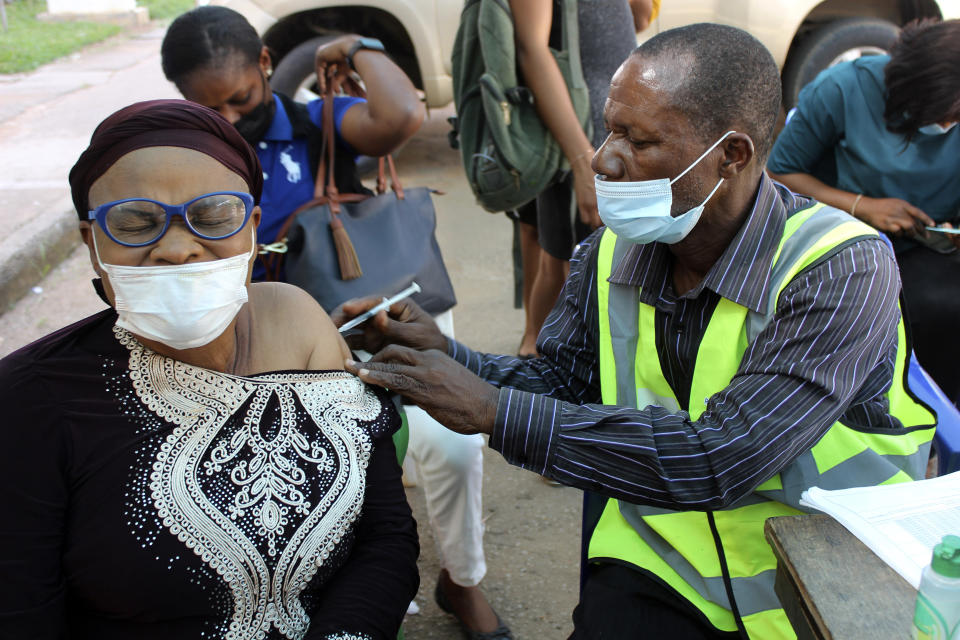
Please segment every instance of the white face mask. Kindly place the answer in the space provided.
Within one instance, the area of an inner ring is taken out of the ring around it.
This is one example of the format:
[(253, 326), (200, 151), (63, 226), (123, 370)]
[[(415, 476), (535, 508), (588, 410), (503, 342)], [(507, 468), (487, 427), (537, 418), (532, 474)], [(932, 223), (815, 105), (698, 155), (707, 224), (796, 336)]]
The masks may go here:
[(944, 126), (938, 123), (929, 124), (918, 128), (918, 131), (923, 134), (930, 135), (942, 135), (948, 133), (958, 123), (953, 122), (948, 125)]
[(115, 296), (115, 307), (118, 314), (117, 325), (137, 335), (160, 342), (178, 350), (193, 348), (208, 344), (224, 332), (248, 298), (246, 284), (249, 262), (257, 247), (254, 239), (250, 252), (224, 259), (175, 265), (137, 267), (105, 264), (101, 261), (96, 242), (96, 231), (91, 229), (97, 261), (108, 277)]
[(671, 185), (693, 168), (727, 137), (736, 132), (728, 131), (695, 161), (673, 180), (663, 179), (629, 182), (614, 182), (595, 177), (596, 194), (599, 214), (604, 223), (619, 237), (637, 244), (645, 244), (657, 241), (673, 245), (685, 238), (699, 221), (705, 205), (723, 182), (723, 177), (701, 204), (676, 217), (671, 216), (672, 196)]

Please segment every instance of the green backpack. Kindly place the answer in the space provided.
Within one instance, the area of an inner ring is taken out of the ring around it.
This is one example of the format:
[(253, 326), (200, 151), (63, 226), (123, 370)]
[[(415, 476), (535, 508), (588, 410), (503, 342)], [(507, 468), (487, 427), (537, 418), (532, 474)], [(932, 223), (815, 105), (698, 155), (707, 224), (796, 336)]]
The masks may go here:
[[(529, 88), (518, 85), (518, 79), (513, 19), (507, 0), (466, 0), (452, 53), (453, 91), (457, 117), (452, 120), (451, 145), (459, 148), (468, 180), (479, 204), (488, 211), (500, 212), (514, 209), (532, 200), (549, 185), (559, 171), (569, 167), (560, 147), (535, 111), (533, 94)], [(554, 0), (554, 19), (560, 18), (563, 50), (551, 49), (567, 85), (575, 112), (589, 138), (591, 129), (589, 97), (580, 62), (576, 0)]]

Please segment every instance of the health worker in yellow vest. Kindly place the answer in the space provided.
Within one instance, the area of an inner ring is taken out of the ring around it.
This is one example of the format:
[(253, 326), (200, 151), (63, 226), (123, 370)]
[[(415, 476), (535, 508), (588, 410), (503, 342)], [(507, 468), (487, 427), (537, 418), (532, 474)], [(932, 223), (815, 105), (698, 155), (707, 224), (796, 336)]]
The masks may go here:
[[(445, 425), (462, 432), (490, 434), (489, 445), (514, 464), (589, 492), (585, 521), (586, 565), (572, 638), (750, 638), (764, 640), (796, 637), (773, 590), (775, 559), (762, 534), (766, 518), (803, 512), (798, 497), (808, 487), (838, 488), (910, 481), (924, 473), (936, 417), (906, 389), (905, 373), (910, 349), (898, 303), (900, 285), (893, 253), (873, 229), (841, 211), (790, 192), (763, 173), (780, 104), (780, 78), (773, 57), (753, 36), (727, 25), (699, 24), (662, 32), (635, 50), (614, 76), (603, 114), (609, 134), (593, 159), (599, 210), (605, 225), (580, 246), (563, 293), (538, 338), (539, 360), (481, 354), (442, 336), (416, 306), (402, 302), (373, 320), (362, 341), (369, 350), (382, 349), (370, 364), (346, 363), (366, 382), (384, 385), (407, 396)], [(376, 301), (347, 305), (341, 317), (357, 313)]]

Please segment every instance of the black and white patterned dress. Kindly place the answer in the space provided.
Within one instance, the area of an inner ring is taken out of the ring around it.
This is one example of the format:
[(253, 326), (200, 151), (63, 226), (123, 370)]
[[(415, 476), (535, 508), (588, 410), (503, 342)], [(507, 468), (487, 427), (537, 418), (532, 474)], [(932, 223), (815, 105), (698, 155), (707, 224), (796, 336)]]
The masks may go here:
[(202, 369), (156, 354), (114, 324), (115, 314), (103, 312), (27, 347), (0, 362), (0, 392), (8, 417), (0, 431), (0, 638), (224, 638), (235, 640), (269, 638), (392, 639), (417, 588), (417, 534), (403, 491), (391, 436), (400, 423), (391, 401), (343, 371), (275, 372), (243, 377)]

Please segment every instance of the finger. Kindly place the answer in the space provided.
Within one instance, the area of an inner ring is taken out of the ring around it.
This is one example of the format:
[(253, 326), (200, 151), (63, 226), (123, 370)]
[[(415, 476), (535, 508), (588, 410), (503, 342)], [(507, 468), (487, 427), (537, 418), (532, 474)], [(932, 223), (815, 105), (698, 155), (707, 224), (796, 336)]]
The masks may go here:
[(368, 366), (366, 362), (362, 364), (349, 359), (345, 361), (345, 369), (359, 378), (365, 383), (379, 386), (400, 391), (398, 380), (387, 380), (387, 376), (378, 369), (377, 366)]
[(598, 228), (603, 225), (603, 222), (599, 215), (598, 211), (596, 211), (593, 218), (590, 222), (590, 227), (594, 230)]
[(390, 326), (390, 320), (386, 310), (381, 310), (371, 319), (370, 324), (376, 328), (381, 334), (388, 334)]
[(583, 206), (579, 208), (579, 217), (581, 222), (585, 225), (591, 226), (593, 222), (596, 212), (595, 210), (591, 210), (589, 207)]
[(420, 308), (410, 299), (406, 299), (392, 305), (389, 309), (389, 314), (392, 319), (402, 322), (405, 322), (415, 315)]
[(371, 296), (369, 297), (351, 299), (341, 304), (339, 308), (348, 318), (352, 318), (365, 312), (382, 302), (382, 297)]
[(318, 88), (321, 94), (326, 93), (326, 63), (318, 63), (316, 66), (316, 70), (317, 82)]
[(912, 235), (922, 237), (927, 237), (928, 233), (923, 223), (920, 219), (910, 216), (908, 222), (904, 221), (903, 225), (904, 231)]
[(936, 222), (923, 211), (918, 208), (911, 205), (906, 206), (907, 212), (919, 222), (923, 226), (936, 226)]
[(381, 350), (372, 357), (370, 362), (379, 363), (393, 363), (414, 366), (421, 364), (421, 356), (420, 352), (405, 346), (391, 344)]
[(387, 335), (393, 335), (398, 331), (402, 331), (405, 325), (413, 318), (417, 308), (413, 302), (408, 300), (404, 300), (394, 304), (386, 310), (380, 312), (373, 318), (372, 322), (378, 330)]
[(345, 360), (345, 367), (347, 371), (356, 375), (364, 382), (383, 387), (415, 399), (423, 387), (421, 382), (407, 373), (413, 369), (404, 365), (395, 363), (373, 362), (359, 363), (352, 360)]

